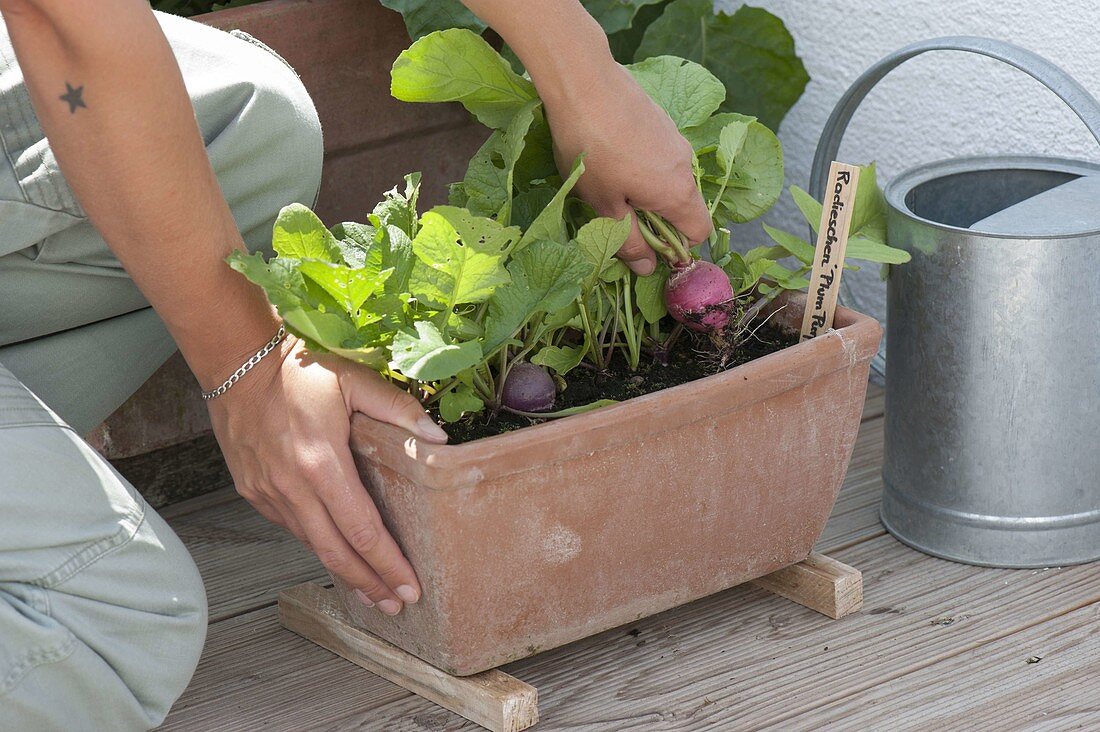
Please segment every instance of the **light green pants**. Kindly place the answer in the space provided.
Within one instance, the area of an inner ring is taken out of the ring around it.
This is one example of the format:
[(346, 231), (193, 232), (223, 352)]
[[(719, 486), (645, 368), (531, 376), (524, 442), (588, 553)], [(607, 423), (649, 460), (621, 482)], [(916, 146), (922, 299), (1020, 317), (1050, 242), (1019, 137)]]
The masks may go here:
[[(86, 218), (61, 174), (36, 120), (5, 29), (0, 20), (0, 379), (0, 730), (124, 730), (156, 727), (188, 683), (201, 651), (206, 629), (206, 600), (201, 579), (183, 544), (139, 494), (80, 438), (131, 395), (176, 348), (163, 325)], [(245, 36), (235, 37), (180, 18), (159, 17), (180, 64), (218, 179), (250, 249), (266, 248), (274, 218), (281, 206), (296, 201), (312, 205), (319, 185), (322, 151), (319, 120), (304, 87), (280, 58)]]

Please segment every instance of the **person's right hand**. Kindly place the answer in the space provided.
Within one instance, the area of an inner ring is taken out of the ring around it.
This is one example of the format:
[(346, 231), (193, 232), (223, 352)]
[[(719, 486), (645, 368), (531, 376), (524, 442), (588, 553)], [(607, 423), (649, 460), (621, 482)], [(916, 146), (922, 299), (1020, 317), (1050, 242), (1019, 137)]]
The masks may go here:
[(693, 150), (666, 112), (653, 102), (628, 71), (608, 56), (604, 64), (576, 71), (574, 76), (560, 79), (555, 88), (566, 92), (544, 94), (544, 103), (553, 138), (557, 163), (564, 177), (577, 154), (586, 153), (585, 170), (575, 189), (600, 215), (620, 218), (629, 214), (634, 220), (632, 231), (617, 255), (639, 276), (653, 273), (656, 256), (639, 231), (635, 209), (648, 210), (661, 215), (695, 245), (708, 238), (713, 228), (711, 217), (693, 176)]
[(586, 152), (585, 170), (575, 189), (601, 215), (620, 219), (629, 214), (634, 220), (633, 231), (617, 255), (638, 275), (649, 275), (655, 268), (655, 254), (642, 237), (633, 210), (647, 210), (660, 215), (696, 245), (709, 237), (713, 227), (707, 207), (694, 181), (692, 149), (667, 113), (652, 101), (627, 70), (614, 60), (604, 31), (579, 0), (547, 0), (525, 3), (522, 12), (516, 12), (514, 0), (462, 0), (463, 4), (496, 31), (521, 60), (542, 99), (553, 139), (557, 168), (565, 177), (578, 154)]
[(419, 439), (440, 445), (448, 439), (415, 398), (391, 384), (371, 369), (329, 354), (310, 355), (299, 340), (289, 335), (286, 341), (222, 396), (208, 402), (214, 429), (239, 493), (269, 520), (286, 528), (316, 554), (325, 568), (355, 589), (362, 602), (391, 616), (399, 613), (405, 603), (416, 603), (422, 592), (414, 570), (388, 531), (361, 481), (349, 448), (350, 416), (354, 412), (404, 428)]

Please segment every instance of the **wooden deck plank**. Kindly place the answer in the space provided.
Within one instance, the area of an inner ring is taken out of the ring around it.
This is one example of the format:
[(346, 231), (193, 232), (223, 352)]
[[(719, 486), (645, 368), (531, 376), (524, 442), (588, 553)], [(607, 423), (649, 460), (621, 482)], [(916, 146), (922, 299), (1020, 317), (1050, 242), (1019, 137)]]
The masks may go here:
[(229, 502), (215, 503), (208, 508), (184, 514), (169, 522), (191, 553), (205, 582), (211, 623), (246, 612), (273, 604), (279, 591), (295, 584), (308, 581), (325, 582), (328, 577), (320, 562), (289, 533), (266, 520), (241, 498)]
[[(1100, 575), (1090, 566), (1037, 572), (985, 569), (947, 562), (919, 554), (884, 536), (839, 553), (838, 559), (864, 570), (867, 610), (840, 621), (828, 621), (812, 612), (741, 586), (715, 596), (608, 633), (507, 666), (505, 670), (540, 689), (542, 729), (646, 730), (755, 729), (770, 725), (783, 730), (789, 719), (918, 667), (964, 653), (1087, 603), (1100, 601)], [(408, 697), (343, 718), (326, 720), (330, 729), (401, 729), (405, 721), (434, 713), (423, 700)], [(940, 692), (949, 693), (954, 681), (947, 679)]]
[(275, 730), (305, 730), (331, 719), (354, 713), (407, 696), (409, 692), (280, 627), (275, 605), (212, 624), (200, 663), (189, 687), (176, 704), (161, 730), (187, 730), (191, 732), (209, 732), (268, 729)]
[(885, 412), (885, 390), (881, 387), (872, 384), (868, 384), (867, 392), (862, 419), (865, 421), (872, 418), (882, 416)]
[(241, 500), (233, 486), (228, 486), (158, 509), (158, 513), (168, 522), (182, 521), (184, 515), (212, 509), (219, 506)]
[(935, 729), (1036, 730), (1100, 729), (1100, 603), (1096, 603), (877, 685), (782, 723), (776, 730), (872, 729), (888, 715), (894, 732)]
[[(319, 562), (288, 533), (266, 521), (230, 488), (171, 506), (162, 513), (190, 550), (206, 583), (211, 623), (275, 603), (276, 594), (287, 587), (304, 582), (325, 582), (327, 575)], [(846, 481), (833, 513), (833, 518), (817, 547), (817, 551), (826, 552), (882, 533), (877, 517), (882, 443), (882, 420), (880, 408), (869, 400), (867, 414), (871, 415), (861, 426)], [(870, 397), (882, 398), (881, 390), (871, 386)]]
[[(981, 569), (930, 558), (902, 546), (889, 537), (877, 537), (838, 554), (840, 559), (863, 570), (867, 600), (864, 612), (837, 622), (746, 585), (508, 666), (504, 670), (540, 689), (542, 729), (700, 729), (718, 724), (741, 730), (777, 723), (938, 660), (947, 659), (1100, 598), (1100, 577), (1090, 566), (1040, 572)], [(272, 610), (266, 609), (214, 625), (199, 674), (170, 720), (170, 729), (247, 729), (264, 719), (268, 730), (303, 729), (303, 720), (330, 729), (467, 729), (458, 717), (389, 685), (384, 691), (344, 661), (279, 630)]]
[(879, 522), (878, 512), (882, 490), (881, 466), (882, 462), (884, 419), (880, 416), (862, 423), (845, 481), (828, 523), (816, 547), (816, 551), (828, 554), (886, 533)]
[(368, 632), (358, 629), (335, 590), (308, 583), (284, 590), (278, 597), (279, 620), (282, 626), (395, 684), (494, 732), (520, 732), (538, 723), (538, 694), (534, 687), (495, 668), (461, 678), (445, 672), (410, 653)]

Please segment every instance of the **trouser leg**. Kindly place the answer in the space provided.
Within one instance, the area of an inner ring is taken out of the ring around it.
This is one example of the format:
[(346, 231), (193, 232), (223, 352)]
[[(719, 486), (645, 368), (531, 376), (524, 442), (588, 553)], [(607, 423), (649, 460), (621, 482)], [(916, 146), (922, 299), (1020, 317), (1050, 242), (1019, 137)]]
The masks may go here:
[[(101, 422), (131, 395), (178, 349), (153, 308), (146, 307), (135, 311), (34, 340), (17, 343), (0, 349), (0, 363), (18, 376), (30, 390), (64, 409), (67, 421), (78, 434), (85, 435)], [(163, 409), (175, 409), (173, 404), (164, 404)]]
[[(156, 726), (186, 685), (197, 662), (205, 632), (205, 598), (198, 572), (182, 543), (130, 485), (70, 428), (66, 420), (83, 432), (107, 416), (175, 349), (163, 325), (84, 216), (60, 174), (33, 114), (0, 21), (0, 387), (0, 729), (126, 730)], [(264, 249), (278, 208), (295, 200), (312, 205), (320, 179), (321, 135), (312, 103), (291, 71), (272, 54), (249, 43), (187, 21), (161, 16), (162, 25), (180, 63), (218, 179), (249, 248)], [(37, 397), (20, 379), (33, 384)]]
[(119, 730), (149, 728), (159, 723), (190, 678), (202, 648), (206, 623), (205, 593), (197, 569), (180, 540), (119, 474), (4, 368), (0, 367), (0, 562), (0, 729)]

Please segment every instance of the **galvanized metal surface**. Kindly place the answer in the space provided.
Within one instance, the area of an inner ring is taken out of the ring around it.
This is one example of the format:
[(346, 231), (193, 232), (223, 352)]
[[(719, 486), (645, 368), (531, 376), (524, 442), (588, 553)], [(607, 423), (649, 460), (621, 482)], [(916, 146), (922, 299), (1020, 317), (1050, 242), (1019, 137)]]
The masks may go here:
[[(913, 254), (912, 262), (892, 268), (888, 283), (886, 358), (876, 359), (876, 370), (889, 363), (882, 519), (888, 530), (905, 543), (935, 556), (981, 565), (1019, 567), (1052, 566), (1100, 560), (1100, 202), (1089, 197), (1099, 165), (1051, 158), (983, 157), (933, 163), (900, 175), (887, 188), (890, 243)], [(826, 163), (835, 155), (848, 120), (871, 87), (899, 64), (930, 49), (968, 50), (1003, 60), (1041, 80), (1066, 101), (1100, 140), (1100, 105), (1081, 87), (1043, 59), (1016, 47), (984, 39), (950, 39), (915, 44), (873, 66), (845, 95), (824, 132), (810, 191), (820, 192)]]
[[(888, 364), (883, 520), (890, 531), (914, 547), (943, 558), (1000, 566), (1050, 566), (1100, 559), (1100, 229), (1073, 236), (1035, 238), (980, 233), (923, 218), (921, 212), (960, 223), (1022, 189), (1050, 184), (1064, 174), (1100, 174), (1100, 168), (1043, 160), (1002, 158), (961, 160), (919, 168), (894, 181), (887, 190), (891, 242), (913, 254), (912, 262), (891, 270), (888, 292)], [(998, 190), (977, 183), (990, 170), (1014, 185)]]

